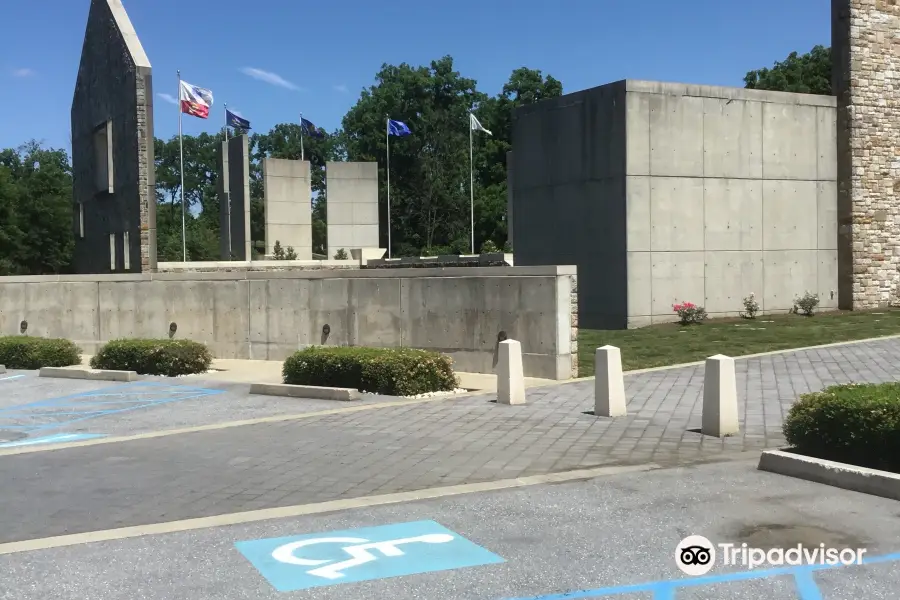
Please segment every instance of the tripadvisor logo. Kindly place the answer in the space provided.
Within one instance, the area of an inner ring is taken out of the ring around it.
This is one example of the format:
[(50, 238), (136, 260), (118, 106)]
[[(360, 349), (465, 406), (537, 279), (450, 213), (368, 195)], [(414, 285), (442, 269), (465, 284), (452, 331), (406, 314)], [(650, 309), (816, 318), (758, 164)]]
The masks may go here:
[(690, 576), (702, 576), (709, 572), (716, 563), (717, 555), (721, 557), (721, 565), (726, 566), (739, 565), (751, 569), (762, 566), (845, 565), (862, 564), (864, 555), (868, 550), (861, 548), (833, 548), (820, 544), (816, 546), (805, 546), (801, 544), (787, 548), (778, 548), (764, 549), (751, 547), (746, 544), (723, 543), (715, 544), (703, 536), (691, 535), (682, 540), (676, 548), (675, 556), (676, 564), (681, 571)]

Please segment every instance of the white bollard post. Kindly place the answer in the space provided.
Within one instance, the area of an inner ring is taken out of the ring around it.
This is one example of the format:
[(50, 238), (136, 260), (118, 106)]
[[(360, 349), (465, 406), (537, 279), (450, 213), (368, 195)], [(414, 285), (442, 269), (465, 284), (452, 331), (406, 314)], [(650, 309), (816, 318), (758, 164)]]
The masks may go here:
[(499, 404), (517, 405), (526, 403), (521, 347), (520, 342), (515, 340), (506, 340), (499, 343), (499, 354), (497, 368), (497, 391)]
[(607, 345), (596, 349), (595, 356), (595, 403), (594, 416), (614, 417), (625, 416), (627, 412), (620, 348)]
[(706, 359), (705, 368), (701, 432), (705, 435), (720, 437), (736, 434), (740, 431), (738, 416), (737, 394), (734, 358), (722, 355), (716, 355)]

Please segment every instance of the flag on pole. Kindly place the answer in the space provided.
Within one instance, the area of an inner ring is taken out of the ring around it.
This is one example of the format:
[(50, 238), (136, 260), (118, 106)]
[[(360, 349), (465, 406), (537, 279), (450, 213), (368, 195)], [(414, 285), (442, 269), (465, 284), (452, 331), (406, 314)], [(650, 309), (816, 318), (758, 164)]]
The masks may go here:
[(475, 114), (470, 113), (470, 127), (472, 131), (480, 131), (484, 132), (490, 136), (492, 136), (492, 132), (484, 127), (480, 122), (474, 115)]
[(251, 128), (249, 120), (245, 119), (226, 109), (226, 125), (237, 129), (250, 130)]
[(302, 132), (311, 137), (322, 138), (324, 137), (324, 133), (309, 120), (305, 118), (301, 117), (301, 124)]
[(193, 116), (204, 119), (208, 118), (210, 109), (213, 103), (213, 95), (210, 90), (198, 87), (181, 80), (180, 83), (180, 100), (181, 112)]
[(396, 120), (388, 119), (388, 134), (393, 136), (402, 137), (407, 136), (411, 134), (409, 127), (405, 123)]

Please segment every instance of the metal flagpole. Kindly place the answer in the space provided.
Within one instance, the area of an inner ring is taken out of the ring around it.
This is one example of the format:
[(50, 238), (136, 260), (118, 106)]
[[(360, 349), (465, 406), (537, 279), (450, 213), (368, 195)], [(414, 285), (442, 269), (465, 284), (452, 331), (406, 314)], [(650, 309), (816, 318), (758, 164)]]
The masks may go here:
[(182, 99), (182, 87), (180, 70), (177, 71), (179, 84), (178, 89), (178, 95), (179, 101), (178, 105), (179, 111), (179, 120), (178, 124), (180, 156), (181, 188), (182, 228), (183, 254), (183, 262), (187, 262), (186, 245), (186, 218), (184, 184), (183, 138), (183, 132), (182, 128), (183, 112), (181, 104)]
[(390, 121), (389, 117), (386, 117), (386, 138), (387, 150), (386, 154), (387, 158), (386, 162), (387, 184), (387, 220), (388, 258), (391, 258), (391, 213), (390, 190), (390, 153), (389, 149), (390, 127)]
[(471, 237), (471, 254), (475, 254), (474, 221), (474, 185), (473, 162), (473, 127), (472, 116), (470, 113), (470, 126), (469, 124), (470, 138), (470, 215)]
[[(228, 260), (233, 260), (233, 251), (231, 233), (231, 217), (230, 194), (230, 189), (224, 192), (224, 200), (226, 204), (226, 221), (227, 231), (224, 235), (228, 238)], [(222, 161), (222, 165), (226, 164), (226, 158), (228, 154), (228, 142), (229, 138), (228, 123), (227, 102), (223, 104), (226, 113), (225, 138), (226, 144), (222, 150), (224, 154)], [(225, 190), (230, 186), (230, 182), (222, 181), (222, 189)], [(228, 178), (230, 174), (226, 173), (220, 173), (219, 177), (224, 178)]]
[(301, 161), (305, 160), (304, 146), (303, 135), (303, 120), (302, 113), (300, 113), (300, 131), (301, 153)]

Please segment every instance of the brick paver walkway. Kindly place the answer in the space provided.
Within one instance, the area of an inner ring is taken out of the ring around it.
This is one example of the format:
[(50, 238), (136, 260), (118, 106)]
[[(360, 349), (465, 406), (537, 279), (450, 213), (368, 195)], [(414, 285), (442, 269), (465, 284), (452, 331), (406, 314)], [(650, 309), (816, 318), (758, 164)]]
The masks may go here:
[(74, 449), (0, 457), (3, 502), (0, 514), (0, 542), (297, 504), (531, 475), (611, 464), (649, 463), (675, 465), (783, 444), (782, 417), (798, 395), (836, 383), (900, 381), (900, 340), (893, 339), (736, 361), (743, 434), (724, 439), (708, 438), (690, 430), (700, 427), (703, 367), (687, 367), (627, 376), (628, 416), (617, 419), (597, 418), (587, 413), (593, 409), (593, 380), (528, 390), (528, 405), (508, 407), (491, 403), (488, 395), (336, 415)]

